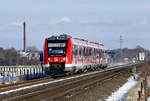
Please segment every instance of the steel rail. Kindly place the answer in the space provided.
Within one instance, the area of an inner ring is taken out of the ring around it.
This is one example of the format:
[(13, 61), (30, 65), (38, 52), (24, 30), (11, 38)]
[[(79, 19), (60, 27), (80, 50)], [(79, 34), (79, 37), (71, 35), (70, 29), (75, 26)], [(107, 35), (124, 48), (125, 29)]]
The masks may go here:
[(0, 92), (2, 92), (10, 90), (19, 88), (28, 86), (41, 83), (46, 82), (48, 82), (54, 80), (54, 79), (47, 77), (49, 78), (43, 78), (26, 81), (22, 81), (17, 83), (2, 85), (0, 87)]
[[(30, 93), (23, 95), (18, 96), (4, 100), (5, 101), (18, 101), (22, 100), (23, 101), (23, 99), (29, 101), (33, 99), (33, 98), (37, 100), (38, 100), (38, 98), (34, 98), (34, 97), (43, 96), (45, 97), (40, 99), (47, 100), (52, 100), (60, 97), (68, 93), (70, 93), (70, 92), (78, 89), (92, 84), (99, 81), (105, 80), (118, 74), (120, 74), (120, 72), (119, 70), (116, 74), (116, 70), (112, 70), (114, 71), (109, 71), (108, 73), (108, 71), (100, 73), (101, 74), (92, 75), (81, 78), (78, 79), (70, 82), (68, 82), (64, 84), (55, 86), (56, 87), (52, 87), (38, 91)], [(93, 82), (88, 82), (88, 81), (92, 81)], [(48, 98), (46, 97), (49, 96)]]
[[(35, 96), (41, 95), (43, 93), (44, 95), (44, 92), (49, 92), (48, 94), (51, 94), (51, 91), (56, 91), (54, 90), (58, 91), (56, 90), (60, 88), (58, 87), (62, 88), (60, 87), (64, 88), (64, 86), (73, 85), (73, 83), (72, 83), (68, 81), (69, 82), (66, 82), (63, 84), (59, 86), (57, 84), (57, 86), (44, 89), (43, 89), (39, 91), (37, 91), (37, 90), (31, 93), (26, 93), (28, 94), (21, 95), (14, 97), (6, 99), (4, 100), (6, 101), (10, 101), (15, 100), (17, 101), (25, 99), (23, 98), (27, 99)], [(76, 82), (84, 81), (86, 82), (86, 80), (83, 80), (85, 79), (87, 78), (85, 77), (87, 76), (89, 79), (88, 75), (89, 75), (91, 76), (92, 79), (96, 74), (97, 76), (97, 74), (101, 74), (102, 76), (103, 72), (105, 75), (107, 71), (108, 73), (112, 72), (121, 71), (127, 69), (128, 69), (132, 66), (140, 65), (138, 64), (125, 64), (127, 65), (114, 66), (110, 68), (108, 68), (104, 70), (100, 71), (95, 71), (97, 72), (93, 73), (90, 74), (90, 73), (86, 75), (82, 77), (76, 78), (74, 79), (78, 79), (78, 80), (77, 80), (72, 81), (75, 83)], [(36, 83), (32, 83), (32, 85), (35, 84), (42, 82), (43, 81), (40, 81)], [(63, 91), (64, 93), (59, 95), (63, 95), (65, 94), (65, 91)], [(72, 91), (71, 89), (69, 90), (67, 90), (67, 92)], [(79, 87), (75, 87), (77, 88), (80, 88), (80, 84), (79, 86), (78, 84)], [(80, 79), (83, 78), (84, 78), (84, 79), (82, 80), (79, 80)], [(95, 75), (93, 76), (93, 77), (91, 75)], [(46, 98), (45, 100), (48, 98), (44, 97)], [(22, 87), (24, 86), (19, 86)], [(53, 97), (55, 96), (54, 94)], [(77, 76), (76, 74), (75, 76)], [(67, 78), (69, 78), (68, 76)], [(26, 86), (28, 86), (27, 84)], [(50, 95), (46, 95), (48, 96)], [(88, 86), (88, 83), (87, 84)]]

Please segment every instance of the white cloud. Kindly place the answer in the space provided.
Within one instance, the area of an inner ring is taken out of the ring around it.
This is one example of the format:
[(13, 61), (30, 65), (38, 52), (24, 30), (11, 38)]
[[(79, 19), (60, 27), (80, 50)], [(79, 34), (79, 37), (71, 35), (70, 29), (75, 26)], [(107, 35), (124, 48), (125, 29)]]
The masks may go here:
[(139, 19), (141, 20), (136, 20), (131, 23), (132, 25), (138, 27), (136, 26), (141, 26), (139, 27), (143, 26), (147, 26), (149, 24), (149, 20), (147, 19)]
[(60, 19), (60, 22), (69, 23), (71, 22), (71, 19), (67, 17), (64, 17)]
[[(142, 4), (138, 5), (136, 5), (133, 7), (137, 10), (142, 11), (150, 11), (150, 7), (149, 4), (145, 4), (141, 5)], [(133, 6), (133, 5), (132, 4), (132, 6)]]
[(101, 25), (105, 24), (109, 25), (113, 24), (113, 21), (111, 20), (105, 19), (101, 20), (97, 19), (98, 20), (93, 19), (89, 20), (89, 19), (85, 20), (81, 20), (80, 23), (81, 24), (88, 24), (86, 25), (91, 24), (103, 24)]
[(68, 17), (62, 17), (64, 18), (52, 19), (50, 20), (48, 24), (53, 25), (53, 24), (66, 23), (70, 23), (71, 21), (72, 20)]
[(150, 22), (146, 19), (145, 19), (139, 23), (142, 25), (144, 25), (149, 23)]
[(23, 22), (19, 21), (15, 21), (13, 22), (8, 23), (4, 25), (2, 25), (0, 26), (0, 30), (7, 30), (15, 28), (13, 27), (18, 27), (23, 26)]
[(23, 22), (19, 21), (14, 21), (16, 22), (12, 22), (8, 25), (13, 26), (22, 26), (23, 24)]

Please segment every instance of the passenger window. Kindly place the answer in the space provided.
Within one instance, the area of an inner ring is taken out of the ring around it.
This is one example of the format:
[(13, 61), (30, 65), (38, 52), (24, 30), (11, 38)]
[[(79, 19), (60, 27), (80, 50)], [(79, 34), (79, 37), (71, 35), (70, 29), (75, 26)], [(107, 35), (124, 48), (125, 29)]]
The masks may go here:
[(102, 50), (100, 48), (100, 56), (102, 59)]
[(98, 60), (99, 57), (99, 49), (96, 50), (96, 56)]
[(78, 46), (76, 46), (76, 47), (75, 51), (76, 49), (75, 54), (77, 58), (78, 55)]
[(104, 58), (104, 51), (102, 49), (102, 58)]
[(74, 58), (75, 54), (75, 46), (73, 44), (72, 49), (72, 58)]
[(84, 47), (84, 56), (87, 56), (87, 49), (88, 48)]
[(92, 48), (90, 48), (89, 51), (89, 56), (92, 56)]
[(96, 49), (94, 47), (94, 56), (96, 56)]
[(73, 48), (72, 53), (74, 58), (76, 58), (78, 54), (78, 50), (76, 45), (73, 45)]
[(81, 58), (82, 54), (82, 49), (79, 45), (79, 55)]

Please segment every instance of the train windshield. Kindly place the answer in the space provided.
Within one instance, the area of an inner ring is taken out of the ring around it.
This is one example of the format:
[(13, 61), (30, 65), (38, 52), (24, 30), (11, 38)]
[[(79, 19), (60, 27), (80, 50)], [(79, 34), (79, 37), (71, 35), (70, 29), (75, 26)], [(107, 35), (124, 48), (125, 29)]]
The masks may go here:
[(52, 41), (53, 42), (48, 42), (48, 56), (52, 57), (56, 57), (59, 56), (57, 57), (66, 56), (66, 52), (67, 42), (65, 41), (58, 42)]

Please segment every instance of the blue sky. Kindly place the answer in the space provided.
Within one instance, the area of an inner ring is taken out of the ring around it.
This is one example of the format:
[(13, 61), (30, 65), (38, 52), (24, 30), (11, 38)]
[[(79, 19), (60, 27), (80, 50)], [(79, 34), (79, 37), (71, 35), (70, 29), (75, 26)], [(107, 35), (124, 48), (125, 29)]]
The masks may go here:
[(35, 46), (42, 50), (43, 46), (44, 39), (52, 35), (64, 33), (68, 33), (73, 36), (82, 38), (87, 39), (90, 41), (94, 41), (102, 43), (109, 49), (119, 48), (119, 41), (120, 33), (123, 37), (123, 47), (134, 48), (138, 45), (140, 45), (147, 49), (150, 49), (149, 40), (150, 36), (149, 32), (150, 32), (150, 0), (1, 0), (0, 3), (0, 47), (9, 48), (13, 47), (19, 50), (23, 48), (23, 40), (22, 42), (23, 36), (22, 24), (25, 20), (27, 24), (27, 45), (30, 46), (34, 45)]

